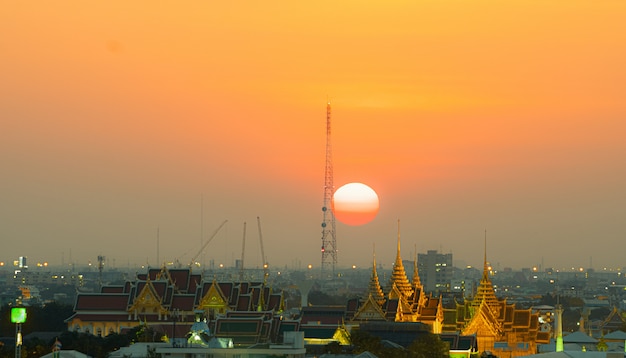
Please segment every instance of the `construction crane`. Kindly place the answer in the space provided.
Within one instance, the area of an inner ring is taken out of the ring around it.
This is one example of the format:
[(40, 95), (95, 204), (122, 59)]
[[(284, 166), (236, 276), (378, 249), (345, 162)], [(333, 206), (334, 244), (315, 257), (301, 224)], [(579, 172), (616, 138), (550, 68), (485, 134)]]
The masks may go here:
[(212, 240), (217, 234), (220, 230), (227, 222), (229, 220), (224, 220), (221, 225), (217, 228), (206, 242), (205, 242), (197, 253), (197, 254), (193, 256), (191, 260), (189, 265), (190, 267), (194, 265), (198, 257), (206, 247)]
[(243, 282), (244, 278), (244, 258), (245, 248), (246, 228), (246, 222), (244, 222), (243, 225), (243, 233), (242, 248), (240, 266), (239, 278), (240, 282)]
[(264, 276), (264, 282), (265, 284), (269, 275), (269, 267), (264, 251), (262, 234), (260, 218), (257, 216), (258, 229), (259, 235), (260, 245), (262, 260)]

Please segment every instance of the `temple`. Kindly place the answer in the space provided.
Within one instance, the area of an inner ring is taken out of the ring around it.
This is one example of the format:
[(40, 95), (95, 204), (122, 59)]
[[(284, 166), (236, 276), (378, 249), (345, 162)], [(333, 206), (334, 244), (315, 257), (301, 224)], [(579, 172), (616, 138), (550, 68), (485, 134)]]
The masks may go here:
[(193, 274), (191, 268), (170, 269), (165, 267), (158, 269), (149, 269), (147, 273), (137, 275), (136, 279), (119, 286), (103, 286), (98, 293), (78, 293), (76, 300), (73, 315), (66, 320), (69, 330), (103, 336), (113, 333), (122, 333), (140, 325), (145, 325), (162, 334), (169, 339), (183, 337), (200, 323), (205, 323), (213, 338), (225, 337), (232, 338), (234, 346), (239, 346), (270, 342), (280, 341), (284, 331), (297, 331), (298, 322), (283, 319), (284, 301), (282, 291), (276, 294), (263, 282), (219, 282), (214, 279), (206, 280), (200, 274)]
[(539, 313), (528, 309), (519, 309), (513, 304), (508, 304), (506, 299), (498, 299), (489, 275), (490, 269), (487, 260), (485, 238), (485, 251), (482, 277), (474, 297), (463, 298), (461, 303), (454, 299), (451, 305), (444, 306), (442, 299), (424, 291), (419, 275), (416, 255), (413, 267), (412, 280), (408, 279), (401, 256), (400, 231), (398, 227), (397, 251), (392, 273), (386, 292), (380, 282), (377, 270), (375, 252), (367, 296), (350, 300), (345, 308), (339, 307), (303, 307), (301, 329), (305, 331), (305, 337), (309, 336), (309, 329), (315, 328), (319, 332), (325, 330), (328, 338), (355, 327), (379, 335), (383, 332), (394, 332), (387, 338), (407, 347), (419, 334), (426, 332), (439, 334), (442, 339), (451, 343), (451, 355), (466, 357), (475, 352), (489, 352), (501, 358), (522, 356), (536, 353), (538, 344), (550, 343), (551, 332), (543, 329), (539, 323)]
[(500, 358), (523, 356), (537, 353), (537, 344), (549, 343), (551, 332), (540, 329), (539, 320), (539, 313), (533, 312), (529, 309), (517, 309), (514, 304), (508, 304), (505, 299), (498, 299), (489, 276), (489, 268), (486, 252), (486, 237), (483, 271), (479, 286), (475, 295), (472, 299), (465, 299), (463, 303), (455, 302), (455, 308), (444, 308), (444, 319), (442, 332), (459, 332), (463, 335), (476, 335), (479, 352), (489, 351)]
[[(468, 357), (472, 354), (489, 351), (500, 358), (517, 357), (536, 353), (538, 344), (549, 343), (551, 334), (539, 325), (539, 313), (528, 309), (520, 309), (497, 296), (490, 278), (490, 268), (487, 260), (486, 237), (482, 277), (473, 298), (460, 297), (444, 307), (442, 297), (425, 292), (419, 276), (416, 252), (410, 281), (406, 272), (401, 255), (400, 227), (398, 222), (396, 257), (389, 281), (384, 287), (379, 280), (375, 251), (367, 293), (361, 297), (351, 299), (343, 306), (302, 306), (298, 316), (291, 319), (285, 315), (283, 292), (276, 293), (264, 282), (222, 282), (192, 273), (191, 268), (167, 268), (151, 269), (122, 285), (104, 286), (96, 293), (78, 293), (74, 309), (75, 313), (66, 320), (69, 330), (104, 336), (110, 333), (121, 333), (144, 324), (174, 342), (191, 332), (196, 332), (194, 344), (209, 346), (227, 338), (233, 347), (250, 347), (260, 344), (284, 341), (286, 332), (301, 331), (306, 345), (324, 345), (334, 341), (349, 345), (350, 330), (357, 328), (378, 335), (389, 334), (389, 340), (406, 347), (421, 334), (434, 333), (451, 343), (451, 354), (456, 351), (455, 357)], [(180, 342), (186, 345), (191, 337), (186, 337)]]
[(440, 297), (434, 297), (430, 294), (425, 293), (419, 277), (416, 258), (414, 262), (412, 280), (409, 281), (401, 258), (400, 231), (398, 222), (397, 252), (387, 294), (384, 293), (378, 278), (375, 256), (368, 291), (368, 296), (360, 302), (353, 302), (359, 306), (355, 313), (350, 319), (351, 323), (370, 321), (417, 322), (430, 326), (433, 333), (441, 333), (444, 315)]

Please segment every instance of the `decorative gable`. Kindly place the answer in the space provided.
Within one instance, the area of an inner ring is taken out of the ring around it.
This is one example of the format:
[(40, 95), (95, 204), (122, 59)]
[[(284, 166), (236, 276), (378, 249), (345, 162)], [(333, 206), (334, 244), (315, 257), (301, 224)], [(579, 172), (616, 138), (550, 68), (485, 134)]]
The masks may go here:
[(154, 286), (151, 281), (146, 281), (146, 283), (141, 290), (128, 310), (129, 313), (133, 313), (135, 316), (142, 315), (158, 315), (160, 317), (167, 314), (167, 311), (161, 303), (162, 299), (158, 294)]
[(204, 296), (202, 298), (197, 307), (197, 309), (204, 310), (213, 310), (222, 313), (228, 310), (229, 308), (228, 302), (222, 291), (219, 286), (214, 279), (211, 285)]
[(476, 334), (480, 337), (490, 336), (496, 339), (501, 337), (502, 333), (501, 323), (497, 320), (496, 316), (492, 311), (489, 305), (484, 301), (478, 308), (476, 313), (463, 329), (462, 334), (467, 335)]
[(375, 320), (386, 320), (385, 314), (381, 308), (371, 294), (369, 294), (368, 299), (363, 303), (354, 316), (353, 321), (359, 321), (366, 320), (364, 321)]
[(337, 329), (333, 335), (332, 339), (336, 341), (341, 345), (346, 345), (346, 346), (351, 344), (350, 335), (350, 334), (346, 328), (343, 324), (341, 326), (337, 328)]

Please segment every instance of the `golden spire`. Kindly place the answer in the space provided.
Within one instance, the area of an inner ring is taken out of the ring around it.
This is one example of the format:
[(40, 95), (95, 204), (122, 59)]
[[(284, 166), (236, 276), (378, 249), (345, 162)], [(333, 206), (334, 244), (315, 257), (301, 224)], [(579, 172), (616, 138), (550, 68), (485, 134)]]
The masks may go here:
[(413, 282), (413, 287), (416, 289), (422, 290), (423, 287), (419, 276), (417, 258), (418, 257), (416, 245), (415, 246), (415, 257), (414, 262), (413, 279), (412, 284)]
[(409, 297), (413, 294), (413, 290), (409, 281), (406, 274), (402, 261), (400, 253), (400, 220), (398, 220), (398, 225), (397, 248), (397, 254), (392, 274), (391, 281), (392, 287), (394, 283), (398, 289), (405, 297)]
[(476, 294), (472, 301), (472, 306), (480, 306), (481, 302), (485, 302), (489, 306), (494, 309), (496, 309), (498, 305), (498, 300), (495, 293), (491, 280), (489, 278), (489, 266), (487, 260), (487, 250), (486, 231), (485, 229), (484, 248), (484, 264), (483, 275), (481, 280)]
[(484, 245), (484, 265), (483, 272), (482, 281), (485, 281), (489, 280), (489, 268), (487, 260), (487, 247), (486, 234), (487, 232), (485, 228)]
[(370, 279), (369, 288), (369, 293), (376, 302), (381, 305), (383, 304), (385, 299), (384, 294), (380, 285), (377, 273), (376, 265), (375, 250), (375, 243), (374, 245), (373, 261), (372, 274)]

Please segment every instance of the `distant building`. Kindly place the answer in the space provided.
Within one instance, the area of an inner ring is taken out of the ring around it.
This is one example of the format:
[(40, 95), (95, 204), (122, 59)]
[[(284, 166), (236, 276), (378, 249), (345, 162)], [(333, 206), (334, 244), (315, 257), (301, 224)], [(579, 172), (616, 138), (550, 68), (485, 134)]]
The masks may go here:
[(421, 280), (426, 292), (437, 293), (451, 291), (451, 284), (453, 272), (452, 254), (443, 254), (439, 253), (435, 250), (428, 250), (426, 254), (418, 254), (417, 261)]

